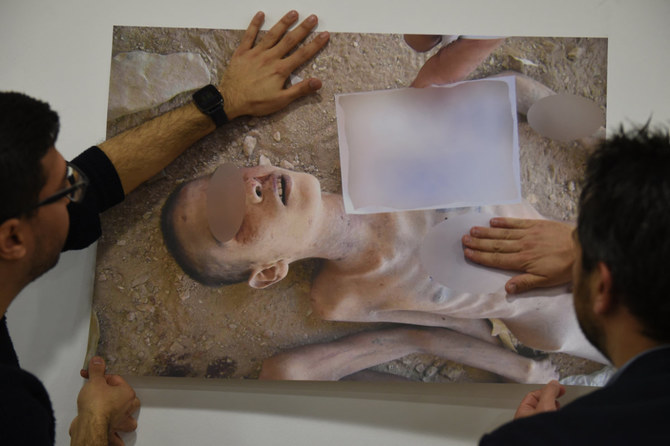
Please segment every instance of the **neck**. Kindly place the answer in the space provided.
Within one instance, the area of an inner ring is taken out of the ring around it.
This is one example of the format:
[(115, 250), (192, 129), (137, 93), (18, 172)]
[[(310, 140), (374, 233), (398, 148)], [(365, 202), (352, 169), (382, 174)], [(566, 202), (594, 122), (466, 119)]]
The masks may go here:
[(27, 284), (17, 280), (16, 278), (21, 276), (16, 274), (16, 271), (11, 271), (5, 268), (0, 267), (0, 283), (2, 283), (2, 287), (0, 289), (0, 317), (4, 316), (10, 304), (13, 300)]
[(349, 214), (345, 213), (342, 195), (322, 193), (322, 199), (323, 211), (312, 241), (309, 245), (308, 252), (304, 253), (303, 257), (310, 257), (323, 258), (341, 264), (350, 264), (355, 263), (364, 256), (370, 249), (370, 232), (379, 220), (385, 218), (379, 214), (367, 215)]
[(609, 358), (616, 367), (621, 367), (630, 360), (639, 354), (652, 348), (663, 345), (663, 343), (652, 339), (643, 334), (643, 325), (624, 307), (620, 314), (605, 322), (604, 326), (606, 337), (606, 348)]

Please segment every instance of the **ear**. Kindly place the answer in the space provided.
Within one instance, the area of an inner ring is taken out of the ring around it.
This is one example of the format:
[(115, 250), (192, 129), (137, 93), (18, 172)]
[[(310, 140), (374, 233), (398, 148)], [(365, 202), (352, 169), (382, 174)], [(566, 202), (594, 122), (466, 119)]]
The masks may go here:
[(283, 279), (287, 274), (289, 269), (289, 265), (287, 261), (282, 259), (275, 262), (269, 266), (267, 266), (260, 268), (255, 268), (252, 272), (248, 282), (252, 288), (261, 289), (265, 288)]
[(605, 314), (611, 311), (615, 303), (612, 294), (612, 278), (610, 269), (604, 262), (598, 262), (594, 279), (595, 282), (594, 287), (593, 310), (595, 314)]
[(0, 226), (0, 258), (7, 260), (18, 260), (22, 258), (26, 255), (26, 225), (22, 224), (21, 219), (13, 218), (3, 222)]

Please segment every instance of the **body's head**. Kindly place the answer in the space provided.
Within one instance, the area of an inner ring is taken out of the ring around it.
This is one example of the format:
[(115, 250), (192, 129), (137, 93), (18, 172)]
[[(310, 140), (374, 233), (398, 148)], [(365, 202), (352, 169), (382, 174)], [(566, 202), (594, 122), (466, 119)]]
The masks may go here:
[(47, 104), (19, 93), (4, 93), (0, 94), (0, 187), (3, 192), (3, 198), (0, 202), (0, 265), (3, 274), (22, 286), (54, 266), (67, 236), (69, 221), (67, 209), (68, 197), (64, 195), (58, 197), (58, 193), (69, 186), (66, 175), (68, 168), (65, 161), (54, 146), (59, 130), (59, 117)]
[[(212, 180), (212, 175), (201, 177), (181, 185), (168, 198), (163, 208), (161, 224), (166, 246), (182, 269), (194, 279), (208, 286), (216, 286), (248, 280), (252, 287), (263, 288), (282, 279), (287, 273), (289, 263), (304, 257), (321, 221), (322, 202), (319, 181), (313, 176), (268, 166), (241, 169), (245, 207), (232, 212), (244, 212), (242, 223), (232, 239), (224, 241), (217, 240), (212, 232), (208, 218), (208, 206), (231, 202), (227, 194), (235, 193), (234, 189)], [(217, 218), (226, 218), (225, 212), (217, 212)]]
[[(578, 317), (589, 340), (601, 350), (606, 350), (606, 334), (600, 317), (615, 308), (624, 309), (636, 320), (641, 336), (658, 343), (670, 343), (670, 277), (665, 270), (670, 255), (670, 141), (667, 131), (651, 131), (645, 128), (626, 133), (622, 130), (604, 143), (590, 158), (587, 165), (585, 182), (580, 201), (576, 242), (578, 257), (574, 270), (575, 294), (575, 305)], [(604, 296), (605, 300), (599, 303), (598, 298)]]

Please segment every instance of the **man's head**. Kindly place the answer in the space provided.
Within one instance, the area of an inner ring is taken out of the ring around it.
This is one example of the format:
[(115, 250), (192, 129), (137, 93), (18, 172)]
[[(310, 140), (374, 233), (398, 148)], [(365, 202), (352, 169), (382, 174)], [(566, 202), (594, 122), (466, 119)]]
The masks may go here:
[(66, 162), (54, 147), (59, 129), (58, 115), (45, 103), (19, 93), (4, 93), (0, 94), (0, 186), (4, 196), (0, 204), (0, 261), (14, 264), (21, 263), (27, 276), (20, 279), (30, 281), (54, 266), (67, 236), (69, 220), (66, 207), (68, 200), (66, 196), (41, 205), (40, 202), (54, 195), (66, 186)]
[[(251, 286), (262, 289), (286, 277), (289, 262), (302, 258), (308, 249), (318, 222), (322, 204), (319, 182), (313, 176), (268, 166), (241, 169), (245, 204), (241, 225), (231, 240), (218, 241), (213, 234), (208, 216), (208, 206), (231, 202), (229, 195), (233, 189), (225, 187), (225, 182), (212, 182), (212, 174), (180, 185), (168, 198), (162, 210), (161, 225), (166, 246), (182, 269), (195, 280), (209, 286), (218, 286), (248, 280)], [(216, 218), (226, 218), (224, 213), (218, 212)]]
[[(670, 342), (670, 276), (665, 269), (670, 256), (670, 141), (667, 131), (651, 131), (646, 127), (627, 133), (622, 130), (604, 143), (590, 158), (587, 165), (585, 183), (580, 199), (576, 244), (580, 254), (574, 270), (575, 294), (575, 309), (588, 339), (602, 351), (604, 347), (604, 332), (592, 310), (607, 312), (611, 302), (624, 307), (640, 324), (643, 336), (657, 342)], [(601, 291), (611, 297), (603, 307), (594, 306), (593, 296)], [(594, 289), (592, 278), (599, 277), (600, 289)]]

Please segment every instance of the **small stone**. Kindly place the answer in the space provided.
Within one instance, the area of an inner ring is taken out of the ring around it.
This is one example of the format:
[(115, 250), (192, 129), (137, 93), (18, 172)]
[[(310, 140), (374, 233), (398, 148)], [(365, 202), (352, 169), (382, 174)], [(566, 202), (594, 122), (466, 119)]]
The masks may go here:
[(259, 158), (258, 166), (272, 166), (272, 163), (270, 159), (266, 156), (262, 154), (261, 154)]
[(568, 189), (570, 192), (574, 192), (576, 188), (576, 185), (574, 181), (570, 181), (568, 184)]
[(228, 327), (229, 329), (234, 330), (238, 327), (237, 326), (236, 324), (229, 324)]
[(438, 368), (434, 366), (431, 366), (426, 370), (425, 375), (426, 378), (431, 378), (437, 374), (438, 370)]
[(257, 142), (256, 138), (252, 136), (246, 136), (244, 139), (243, 143), (243, 147), (244, 153), (248, 156), (246, 157), (250, 157), (254, 150), (256, 146)]
[(281, 135), (279, 131), (277, 131), (273, 134), (273, 138), (276, 142), (280, 142), (281, 140)]
[(189, 299), (190, 298), (190, 294), (188, 291), (184, 291), (184, 292), (179, 293), (179, 297), (182, 302), (183, 302)]
[(357, 48), (359, 45), (360, 44), (356, 41), (354, 41), (353, 44), (353, 46)]
[(259, 121), (258, 118), (254, 117), (248, 121), (248, 125), (251, 127), (252, 127), (258, 124)]
[(136, 317), (136, 314), (133, 312), (129, 312), (127, 315), (127, 320), (130, 321), (134, 321)]
[(120, 246), (124, 246), (128, 243), (127, 242), (126, 240), (119, 240), (118, 242), (117, 240), (117, 245)]
[(426, 368), (425, 365), (420, 363), (415, 367), (415, 371), (419, 373), (423, 373), (424, 372)]
[(136, 309), (143, 312), (148, 312), (153, 313), (155, 310), (154, 306), (149, 304), (138, 304), (140, 305), (136, 305)]
[(280, 167), (281, 167), (288, 170), (294, 170), (295, 168), (295, 166), (293, 164), (286, 160), (282, 160), (280, 163)]
[(133, 288), (146, 283), (149, 279), (149, 274), (145, 274), (139, 276), (134, 279), (130, 286)]
[(289, 80), (292, 86), (297, 84), (303, 81), (303, 80), (304, 79), (299, 76), (291, 74), (289, 77)]
[(143, 219), (146, 220), (150, 219), (152, 214), (151, 212), (147, 212), (143, 215)]
[(584, 49), (580, 47), (574, 47), (568, 51), (566, 56), (568, 60), (573, 61), (581, 57), (584, 51)]

